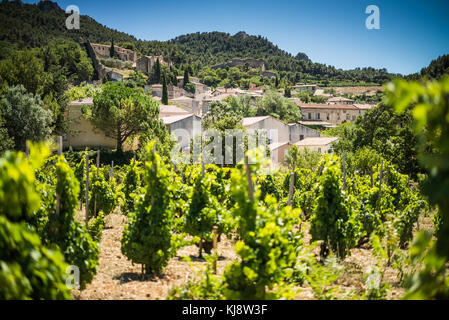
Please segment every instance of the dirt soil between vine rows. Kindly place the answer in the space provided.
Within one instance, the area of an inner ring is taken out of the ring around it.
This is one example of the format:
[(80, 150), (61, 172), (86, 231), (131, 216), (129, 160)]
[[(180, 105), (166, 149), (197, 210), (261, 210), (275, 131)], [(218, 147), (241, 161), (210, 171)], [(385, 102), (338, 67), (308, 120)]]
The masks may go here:
[[(100, 254), (99, 269), (93, 281), (82, 291), (74, 290), (72, 294), (74, 299), (87, 300), (147, 300), (166, 299), (171, 288), (180, 286), (195, 278), (196, 273), (206, 266), (205, 260), (198, 258), (198, 247), (194, 246), (185, 247), (179, 250), (177, 256), (171, 259), (162, 276), (143, 278), (141, 274), (141, 265), (133, 265), (121, 252), (121, 238), (123, 229), (128, 220), (122, 215), (117, 211), (106, 217), (106, 227), (103, 232), (102, 240), (99, 246)], [(344, 273), (337, 282), (342, 291), (341, 298), (345, 297), (344, 293), (353, 292), (360, 294), (364, 291), (364, 284), (363, 275), (369, 266), (374, 266), (376, 261), (369, 247), (353, 249), (343, 263)], [(227, 264), (238, 259), (234, 251), (234, 241), (223, 239), (218, 245), (220, 257), (217, 265), (218, 273), (221, 274)], [(387, 299), (399, 299), (405, 291), (399, 285), (397, 271), (391, 268), (386, 269), (384, 280), (392, 286)], [(311, 288), (307, 287), (298, 287), (299, 293), (295, 300), (309, 300), (316, 299)], [(431, 229), (431, 223), (429, 218), (421, 218), (421, 229)], [(183, 260), (183, 257), (190, 257), (194, 268), (188, 262)], [(305, 238), (306, 244), (310, 240), (310, 236), (306, 233)]]

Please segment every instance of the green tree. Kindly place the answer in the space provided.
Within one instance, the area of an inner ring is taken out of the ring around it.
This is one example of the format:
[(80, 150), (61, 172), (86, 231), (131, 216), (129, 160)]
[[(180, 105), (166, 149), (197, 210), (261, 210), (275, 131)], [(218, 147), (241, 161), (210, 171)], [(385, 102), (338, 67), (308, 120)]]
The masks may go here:
[(126, 87), (123, 83), (109, 82), (102, 87), (102, 91), (94, 97), (94, 104), (90, 113), (89, 118), (93, 125), (97, 128), (109, 133), (117, 142), (117, 153), (121, 155), (123, 146), (127, 139), (139, 133), (148, 128), (147, 124), (157, 122), (159, 111), (157, 102), (139, 91)]
[(115, 50), (114, 39), (112, 39), (111, 42), (110, 53), (110, 57), (113, 58), (114, 58), (115, 54)]
[(161, 75), (162, 77), (161, 70), (161, 66), (159, 60), (158, 58), (152, 68), (148, 82), (150, 84), (160, 84), (161, 82)]
[(26, 141), (28, 140), (37, 142), (45, 139), (49, 137), (51, 133), (52, 116), (51, 112), (43, 108), (41, 99), (39, 97), (27, 92), (23, 86), (18, 86), (10, 87), (2, 94), (0, 102), (0, 112), (5, 122), (5, 126), (9, 137), (13, 138), (15, 149), (25, 151)]
[(184, 89), (188, 83), (190, 83), (189, 77), (189, 73), (188, 69), (185, 69), (184, 74), (184, 78), (183, 85)]
[(0, 112), (0, 137), (2, 137), (0, 141), (0, 156), (7, 150), (13, 149), (14, 147), (14, 141), (9, 137), (7, 129), (4, 126), (4, 121)]
[(22, 85), (25, 87), (28, 92), (35, 94), (43, 94), (44, 90), (44, 82), (46, 77), (44, 70), (43, 62), (34, 56), (31, 51), (27, 50), (22, 51), (16, 51), (15, 54), (7, 59), (0, 61), (0, 82), (6, 81), (9, 86)]
[(196, 86), (192, 83), (188, 83), (188, 84), (184, 86), (184, 88), (186, 91), (190, 93), (195, 94), (196, 90)]
[(161, 100), (162, 104), (167, 105), (168, 105), (168, 90), (166, 80), (165, 74), (163, 75), (162, 76), (162, 98)]
[(277, 91), (273, 90), (268, 90), (265, 94), (264, 98), (258, 100), (256, 104), (257, 108), (257, 116), (263, 116), (270, 115), (281, 120), (289, 123), (293, 123), (298, 121), (302, 118), (300, 109), (294, 102), (286, 98), (281, 96)]

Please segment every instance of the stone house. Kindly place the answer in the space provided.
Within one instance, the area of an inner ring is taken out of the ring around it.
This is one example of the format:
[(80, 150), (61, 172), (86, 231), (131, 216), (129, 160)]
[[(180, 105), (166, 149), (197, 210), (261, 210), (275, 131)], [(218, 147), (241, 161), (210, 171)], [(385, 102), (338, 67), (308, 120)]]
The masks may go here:
[(188, 97), (184, 96), (181, 96), (176, 98), (170, 99), (171, 102), (181, 106), (182, 107), (187, 110), (189, 110), (189, 112), (194, 114), (199, 115), (199, 110), (201, 110), (201, 101)]
[(350, 105), (354, 104), (355, 101), (354, 100), (343, 97), (331, 97), (333, 98), (329, 98), (327, 101), (328, 104), (343, 104)]
[(334, 125), (339, 125), (345, 122), (354, 122), (358, 116), (362, 114), (361, 110), (354, 105), (338, 104), (307, 104), (299, 103), (303, 118), (303, 121), (322, 121), (330, 123)]
[(86, 98), (70, 102), (65, 114), (65, 118), (68, 124), (68, 132), (63, 135), (63, 146), (65, 149), (71, 147), (76, 150), (82, 150), (88, 147), (93, 149), (100, 148), (112, 149), (116, 148), (116, 140), (112, 138), (102, 131), (94, 128), (91, 124), (90, 121), (85, 118), (82, 112), (83, 106), (89, 106), (93, 105), (93, 98)]
[(251, 117), (243, 118), (242, 124), (246, 129), (263, 130), (268, 130), (269, 140), (271, 145), (271, 142), (275, 143), (282, 142), (290, 142), (290, 129), (288, 125), (281, 121), (271, 116), (260, 116), (258, 117)]
[(302, 91), (309, 92), (315, 92), (317, 89), (318, 87), (319, 86), (314, 84), (310, 85), (301, 84), (293, 86), (292, 87), (291, 89), (297, 92), (304, 92)]
[[(168, 97), (169, 99), (173, 99), (187, 95), (190, 95), (184, 89), (171, 85), (167, 85)], [(161, 84), (154, 84), (148, 87), (146, 85), (146, 89), (147, 91), (150, 87), (152, 90), (152, 96), (157, 97), (161, 98), (162, 97), (162, 93), (163, 85)]]
[(339, 141), (338, 137), (309, 137), (295, 143), (294, 143), (299, 149), (303, 149), (307, 148), (311, 151), (319, 152), (320, 153), (324, 154), (333, 152), (332, 145), (332, 143)]
[(288, 124), (289, 130), (289, 140), (292, 144), (302, 140), (308, 137), (320, 137), (320, 132), (303, 125), (299, 123), (290, 123), (292, 124)]
[(288, 153), (289, 148), (290, 150), (291, 144), (288, 142), (277, 142), (279, 143), (274, 143), (269, 145), (269, 146), (271, 153), (271, 159), (272, 163), (276, 165), (285, 164), (285, 158)]
[(153, 67), (158, 59), (161, 65), (166, 65), (170, 66), (171, 65), (164, 61), (162, 56), (142, 56), (137, 59), (136, 64), (136, 69), (147, 75), (149, 75), (150, 74)]
[(161, 118), (173, 116), (185, 115), (189, 114), (189, 112), (177, 106), (173, 105), (161, 105), (159, 106), (160, 110), (159, 117)]
[(177, 137), (181, 153), (182, 152), (188, 152), (190, 149), (190, 143), (191, 139), (198, 135), (202, 134), (201, 118), (193, 114), (186, 114), (184, 115), (178, 115), (166, 117), (161, 117), (161, 119), (164, 123), (170, 132), (176, 135)]
[[(122, 60), (126, 62), (132, 62), (134, 67), (136, 65), (137, 59), (137, 53), (134, 51), (116, 46), (115, 44), (114, 46), (115, 54)], [(110, 58), (110, 53), (111, 45), (105, 44), (98, 44), (92, 43), (90, 44), (94, 51), (97, 56), (101, 58)]]

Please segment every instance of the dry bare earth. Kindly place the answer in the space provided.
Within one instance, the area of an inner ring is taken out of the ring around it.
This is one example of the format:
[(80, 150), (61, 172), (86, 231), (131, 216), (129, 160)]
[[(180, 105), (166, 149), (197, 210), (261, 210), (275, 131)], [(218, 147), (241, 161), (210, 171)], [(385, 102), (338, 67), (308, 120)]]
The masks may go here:
[[(143, 279), (141, 275), (141, 265), (133, 265), (121, 252), (121, 239), (123, 228), (126, 223), (126, 217), (120, 214), (116, 212), (106, 217), (106, 224), (100, 245), (100, 263), (99, 270), (92, 283), (88, 285), (86, 289), (81, 292), (75, 290), (73, 294), (75, 299), (92, 300), (124, 300), (165, 299), (171, 288), (176, 286), (180, 286), (195, 277), (195, 272), (188, 262), (182, 260), (184, 256), (190, 257), (195, 269), (198, 270), (207, 263), (202, 259), (198, 259), (198, 248), (194, 246), (185, 247), (179, 250), (177, 256), (171, 259), (162, 276)], [(217, 269), (218, 273), (222, 273), (226, 265), (231, 261), (237, 259), (232, 242), (225, 239), (219, 243), (219, 249), (220, 257), (217, 263)]]
[[(143, 279), (141, 275), (141, 266), (132, 264), (120, 251), (120, 242), (123, 229), (127, 219), (117, 211), (106, 217), (106, 225), (100, 245), (100, 261), (99, 270), (92, 283), (82, 292), (75, 290), (73, 294), (74, 299), (93, 300), (145, 300), (166, 299), (167, 295), (171, 288), (182, 285), (195, 277), (195, 272), (206, 265), (205, 261), (197, 258), (198, 250), (196, 246), (185, 247), (178, 251), (178, 255), (170, 260), (167, 268), (162, 276)], [(343, 274), (338, 281), (339, 288), (346, 292), (353, 291), (359, 295), (364, 291), (363, 274), (369, 266), (374, 266), (376, 262), (369, 246), (351, 250), (351, 255), (347, 257), (343, 263), (345, 269)], [(217, 264), (218, 272), (220, 275), (228, 263), (239, 258), (234, 251), (234, 242), (224, 238), (218, 245), (220, 258)], [(398, 281), (398, 274), (395, 269), (387, 268), (384, 280), (392, 286), (388, 299), (400, 299), (404, 292)], [(312, 290), (308, 287), (298, 287), (299, 293), (295, 300), (310, 300), (315, 299)], [(420, 229), (432, 230), (430, 218), (420, 218)], [(182, 260), (183, 255), (190, 257), (196, 270), (192, 269), (188, 262)], [(310, 236), (306, 233), (305, 242), (310, 241)]]

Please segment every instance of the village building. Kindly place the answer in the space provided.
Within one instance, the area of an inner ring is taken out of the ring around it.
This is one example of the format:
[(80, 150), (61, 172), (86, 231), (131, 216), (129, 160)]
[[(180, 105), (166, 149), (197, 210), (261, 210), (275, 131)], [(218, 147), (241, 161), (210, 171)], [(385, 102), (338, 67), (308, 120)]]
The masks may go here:
[(289, 131), (289, 139), (290, 143), (294, 143), (301, 140), (305, 139), (307, 137), (320, 137), (320, 132), (316, 130), (310, 128), (299, 123), (290, 123), (289, 125), (288, 123)]
[(242, 123), (243, 127), (247, 129), (260, 130), (267, 130), (269, 142), (268, 144), (280, 142), (289, 142), (290, 136), (290, 130), (288, 125), (281, 121), (271, 116), (260, 116), (258, 117), (251, 117), (243, 118)]
[(322, 121), (315, 121), (311, 120), (313, 121), (300, 121), (298, 122), (304, 126), (317, 130), (324, 130), (330, 128), (336, 127), (336, 125), (334, 125), (328, 122)]
[(321, 137), (319, 132), (298, 123), (285, 124), (285, 123), (271, 116), (261, 116), (259, 117), (251, 117), (243, 118), (242, 124), (246, 129), (259, 130), (267, 130), (268, 143), (270, 150), (275, 151), (275, 157), (272, 159), (274, 164), (284, 163), (287, 151), (291, 146), (292, 144), (310, 137)]
[[(191, 83), (195, 85), (195, 94), (203, 94), (209, 91), (209, 87), (206, 85), (200, 82), (200, 79), (196, 77), (189, 77), (190, 84)], [(179, 88), (183, 88), (184, 86), (184, 77), (182, 76), (178, 76), (177, 79), (177, 85)]]
[(362, 115), (362, 111), (354, 105), (340, 104), (306, 104), (300, 103), (299, 105), (303, 117), (302, 121), (324, 121), (332, 124), (333, 125), (339, 125), (345, 122), (354, 122), (358, 116)]
[[(167, 85), (168, 100), (169, 99), (173, 99), (186, 96), (194, 96), (187, 92), (183, 89), (176, 86), (171, 85)], [(152, 96), (162, 98), (163, 85), (161, 84), (154, 84), (150, 86), (146, 85), (145, 87), (145, 91), (148, 91), (150, 88), (152, 91)]]
[[(184, 76), (177, 76), (178, 85), (179, 87), (183, 87), (184, 85)], [(196, 77), (190, 76), (189, 77), (189, 81), (194, 84), (196, 84), (200, 83), (200, 79)]]
[(309, 85), (301, 84), (297, 84), (299, 85), (292, 86), (292, 88), (291, 89), (297, 92), (314, 92), (317, 90), (318, 86), (318, 85), (313, 84)]
[(315, 91), (313, 95), (316, 96), (322, 96), (330, 98), (332, 98), (332, 94), (328, 93), (327, 92), (326, 94), (324, 89), (319, 89), (315, 90)]
[(190, 149), (190, 142), (196, 135), (201, 135), (202, 131), (201, 122), (201, 118), (193, 114), (188, 114), (184, 115), (178, 115), (166, 117), (161, 117), (161, 119), (171, 133), (175, 133), (175, 130), (179, 129), (184, 130), (184, 134), (180, 134), (177, 132), (176, 136), (177, 136), (180, 149), (180, 152), (188, 152)]
[(162, 56), (142, 56), (137, 59), (136, 64), (136, 69), (147, 75), (149, 75), (150, 74), (153, 67), (156, 63), (157, 60), (159, 60), (160, 64), (169, 66), (172, 65), (164, 61)]
[[(117, 56), (122, 60), (126, 62), (132, 62), (134, 67), (136, 66), (137, 58), (137, 54), (135, 51), (119, 47), (115, 45), (114, 46), (114, 51)], [(94, 51), (97, 56), (101, 58), (110, 58), (110, 53), (111, 45), (105, 44), (98, 44), (92, 43), (90, 44)]]
[(289, 142), (280, 142), (276, 143), (273, 143), (269, 145), (269, 146), (271, 153), (271, 159), (272, 163), (276, 165), (285, 164), (286, 156), (291, 145)]
[(332, 143), (339, 141), (338, 137), (309, 137), (295, 143), (294, 144), (300, 149), (304, 149), (306, 148), (312, 151), (318, 152), (324, 154), (333, 152)]
[(120, 82), (124, 81), (123, 80), (123, 75), (113, 70), (109, 70), (111, 71), (106, 71), (106, 75), (109, 81)]
[(354, 104), (355, 101), (354, 100), (343, 97), (333, 97), (329, 99), (328, 99), (327, 103), (330, 104), (343, 104), (350, 105)]
[(189, 113), (188, 111), (177, 106), (173, 105), (160, 105), (159, 108), (160, 108), (159, 117), (161, 118), (173, 116), (188, 115)]
[(93, 98), (87, 98), (70, 102), (65, 114), (65, 118), (68, 124), (68, 131), (63, 136), (63, 145), (64, 149), (71, 147), (76, 150), (82, 150), (88, 147), (94, 149), (100, 148), (111, 149), (116, 148), (116, 139), (114, 139), (104, 132), (94, 128), (88, 119), (86, 119), (82, 112), (83, 106), (93, 106)]
[(199, 116), (201, 115), (201, 101), (185, 96), (181, 96), (173, 99), (170, 99), (170, 102), (180, 106), (187, 110), (189, 110), (189, 112)]

